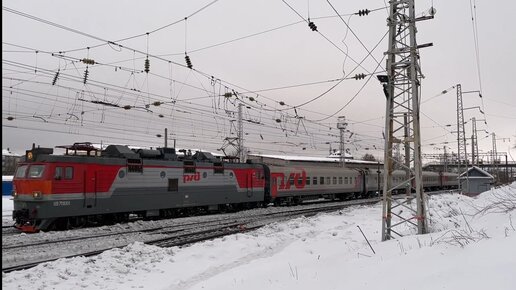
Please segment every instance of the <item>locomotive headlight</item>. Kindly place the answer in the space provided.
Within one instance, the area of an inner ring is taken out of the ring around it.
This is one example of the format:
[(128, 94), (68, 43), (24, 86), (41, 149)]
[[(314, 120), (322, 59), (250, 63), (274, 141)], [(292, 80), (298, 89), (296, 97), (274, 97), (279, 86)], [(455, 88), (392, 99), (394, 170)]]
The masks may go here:
[(17, 197), (18, 195), (17, 191), (13, 190), (11, 193), (11, 194), (13, 197)]
[(42, 193), (39, 191), (34, 191), (32, 194), (34, 198), (38, 198), (36, 199), (42, 198)]

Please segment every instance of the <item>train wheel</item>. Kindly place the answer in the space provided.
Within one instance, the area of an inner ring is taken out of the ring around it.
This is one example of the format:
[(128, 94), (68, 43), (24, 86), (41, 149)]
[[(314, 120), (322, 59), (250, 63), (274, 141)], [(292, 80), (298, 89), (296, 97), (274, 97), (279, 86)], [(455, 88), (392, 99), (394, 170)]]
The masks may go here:
[(83, 216), (78, 216), (80, 217), (72, 217), (68, 219), (68, 229), (76, 229), (85, 227), (87, 224), (87, 217)]
[(57, 218), (59, 219), (55, 220), (51, 228), (59, 231), (63, 230), (67, 230), (69, 225), (68, 220), (67, 218)]

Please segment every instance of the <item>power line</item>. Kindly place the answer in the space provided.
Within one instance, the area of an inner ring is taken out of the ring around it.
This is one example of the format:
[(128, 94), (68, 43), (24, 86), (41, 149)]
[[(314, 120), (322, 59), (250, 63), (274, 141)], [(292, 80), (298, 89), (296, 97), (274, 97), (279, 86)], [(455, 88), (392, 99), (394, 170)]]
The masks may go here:
[[(356, 64), (358, 65), (368, 73), (370, 72), (359, 63), (350, 56), (332, 41), (325, 35), (319, 31), (318, 30), (314, 30), (318, 33), (327, 41), (340, 51), (346, 56), (350, 59)], [(302, 15), (289, 4), (284, 0), (281, 1), (285, 4), (293, 11), (304, 21), (309, 24), (311, 22), (307, 20), (302, 16)]]
[[(351, 28), (348, 24), (342, 17), (331, 3), (329, 0), (326, 0), (327, 2), (330, 6), (335, 12), (346, 26), (351, 33), (352, 33), (362, 46), (368, 53), (368, 55), (372, 55), (371, 56), (376, 62), (376, 63), (380, 65), (380, 64), (376, 58), (371, 54), (371, 52), (365, 45), (362, 41)], [(367, 11), (369, 11), (368, 9)]]

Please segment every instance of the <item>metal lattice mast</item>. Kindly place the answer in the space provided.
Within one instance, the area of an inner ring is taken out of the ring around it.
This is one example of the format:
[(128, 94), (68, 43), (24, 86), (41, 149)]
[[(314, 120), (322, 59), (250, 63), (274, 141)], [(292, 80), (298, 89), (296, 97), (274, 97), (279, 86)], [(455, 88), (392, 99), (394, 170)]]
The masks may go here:
[(477, 121), (475, 117), (472, 117), (472, 148), (471, 146), (472, 152), (472, 165), (474, 166), (478, 164), (478, 143), (477, 134), (476, 121)]
[(344, 135), (347, 124), (344, 116), (339, 116), (338, 119), (337, 128), (339, 129), (340, 133), (340, 148), (339, 146), (340, 154), (340, 164), (343, 168), (345, 165), (345, 150)]
[(492, 163), (495, 175), (495, 181), (498, 181), (498, 172), (497, 159), (497, 155), (496, 136), (494, 132), (492, 134)]
[[(465, 173), (468, 169), (468, 163), (466, 139), (465, 130), (464, 113), (462, 93), (461, 85), (457, 83), (457, 122), (458, 154), (457, 152), (458, 162), (457, 167), (459, 176), (463, 171), (463, 166)], [(469, 192), (469, 177), (467, 173), (465, 177), (466, 179), (466, 192)], [(464, 187), (463, 189), (460, 181), (459, 184), (459, 190), (464, 193)]]
[[(236, 159), (240, 162), (245, 162), (245, 158), (246, 156), (244, 151), (243, 128), (243, 119), (242, 121), (243, 115), (242, 111), (243, 107), (243, 104), (239, 104), (238, 109), (238, 115), (237, 120), (231, 120), (230, 119), (231, 126), (231, 130), (232, 130), (230, 134), (234, 134), (233, 131), (237, 131), (237, 137), (226, 137), (222, 146), (219, 150), (220, 150), (232, 161)], [(228, 147), (232, 148), (230, 152), (225, 152)], [(235, 121), (236, 121), (237, 125), (235, 127)], [(227, 112), (235, 113), (231, 111)]]
[(244, 152), (243, 125), (243, 115), (242, 108), (243, 110), (243, 105), (241, 102), (238, 106), (238, 130), (237, 137), (238, 135), (237, 146), (238, 144), (237, 151), (238, 151), (236, 155), (237, 155), (240, 161), (241, 162), (245, 162), (244, 158), (245, 158)]
[(457, 83), (457, 132), (458, 154), (457, 152), (458, 160), (458, 172), (460, 175), (463, 171), (462, 169), (464, 166), (464, 171), (467, 170), (467, 157), (466, 142), (465, 131), (464, 114), (462, 96), (462, 92), (461, 85)]
[(446, 144), (444, 147), (443, 145), (444, 157), (443, 155), (444, 163), (443, 161), (444, 165), (444, 172), (448, 172), (448, 162), (447, 149)]
[[(389, 42), (387, 64), (387, 78), (383, 88), (387, 98), (386, 107), (386, 114), (384, 171), (385, 175), (383, 201), (382, 240), (394, 239), (394, 235), (403, 236), (395, 227), (402, 225), (412, 225), (416, 227), (419, 234), (423, 234), (427, 232), (425, 199), (422, 182), (422, 170), (421, 155), (419, 94), (421, 73), (418, 62), (419, 56), (418, 49), (433, 44), (416, 45), (416, 22), (421, 20), (432, 19), (434, 15), (415, 19), (414, 0), (390, 0), (390, 12), (388, 20), (389, 32)], [(393, 156), (393, 148), (395, 144), (400, 145), (406, 145), (410, 154), (410, 168), (405, 164), (405, 160), (399, 160)], [(393, 184), (392, 175), (396, 167), (405, 169), (410, 171), (410, 177), (401, 183)], [(407, 197), (394, 198), (392, 192), (404, 187), (407, 183), (413, 186), (414, 195)], [(412, 199), (416, 198), (415, 209)]]

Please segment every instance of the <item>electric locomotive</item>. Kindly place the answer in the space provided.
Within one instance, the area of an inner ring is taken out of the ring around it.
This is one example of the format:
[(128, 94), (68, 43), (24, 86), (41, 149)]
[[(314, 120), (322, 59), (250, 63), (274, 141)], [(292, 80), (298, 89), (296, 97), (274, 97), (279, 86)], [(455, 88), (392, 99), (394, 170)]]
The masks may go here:
[(126, 146), (110, 145), (104, 150), (100, 152), (89, 143), (76, 143), (70, 146), (60, 146), (67, 150), (65, 155), (53, 155), (53, 148), (34, 148), (26, 152), (25, 160), (20, 163), (14, 177), (14, 190), (13, 194), (14, 206), (13, 217), (16, 227), (26, 232), (51, 229), (65, 229), (83, 226), (89, 224), (107, 224), (116, 222), (127, 221), (130, 214), (135, 214), (146, 218), (179, 216), (198, 211), (214, 211), (229, 208), (250, 208), (260, 206), (266, 201), (264, 187), (264, 173), (263, 166), (258, 164), (234, 163), (223, 162), (206, 152), (198, 152), (192, 155), (179, 156), (173, 148), (144, 149), (132, 150)]

